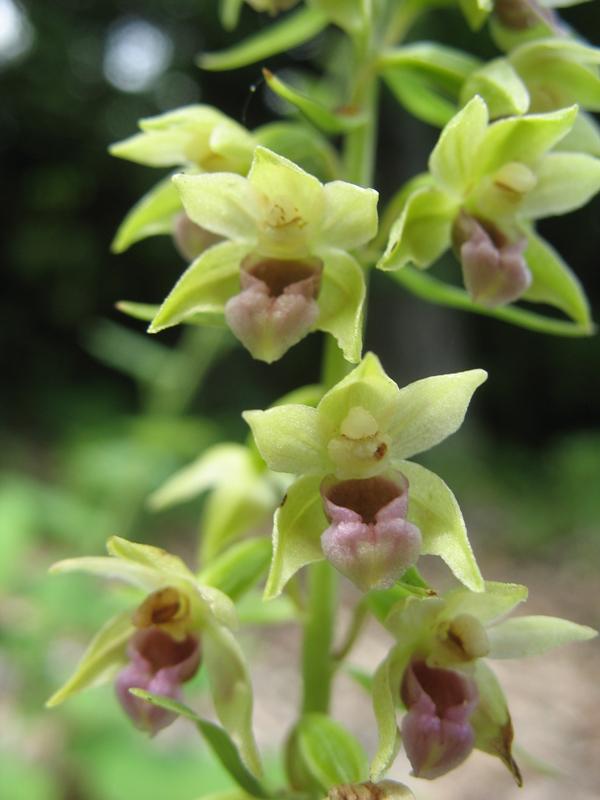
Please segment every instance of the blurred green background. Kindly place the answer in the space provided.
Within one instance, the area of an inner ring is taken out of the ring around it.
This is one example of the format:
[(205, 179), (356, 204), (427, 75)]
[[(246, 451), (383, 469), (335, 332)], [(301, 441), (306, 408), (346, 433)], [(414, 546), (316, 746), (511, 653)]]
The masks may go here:
[[(145, 496), (178, 467), (221, 438), (242, 440), (241, 409), (264, 406), (297, 385), (318, 380), (321, 340), (311, 335), (273, 367), (257, 364), (229, 339), (211, 331), (177, 330), (152, 338), (113, 309), (118, 298), (158, 302), (185, 266), (166, 237), (146, 240), (119, 257), (109, 254), (109, 243), (122, 216), (157, 179), (157, 171), (109, 158), (106, 145), (134, 132), (138, 118), (192, 102), (213, 103), (251, 128), (275, 118), (277, 109), (261, 84), (259, 66), (225, 74), (203, 74), (192, 65), (198, 51), (217, 49), (232, 41), (217, 23), (215, 2), (196, 0), (0, 0), (0, 145), (4, 198), (2, 249), (3, 424), (0, 433), (0, 800), (120, 800), (124, 798), (186, 800), (228, 785), (218, 767), (198, 750), (196, 741), (175, 732), (150, 745), (122, 718), (107, 689), (76, 699), (57, 711), (43, 712), (43, 701), (68, 673), (90, 633), (127, 598), (83, 578), (46, 578), (46, 567), (58, 558), (101, 551), (106, 536), (115, 533), (193, 553), (200, 504), (154, 516), (145, 509)], [(600, 495), (596, 489), (600, 471), (598, 339), (562, 340), (508, 327), (502, 323), (426, 305), (377, 273), (373, 282), (367, 342), (400, 384), (429, 374), (483, 365), (491, 374), (462, 433), (426, 459), (449, 481), (465, 508), (476, 552), (594, 572), (599, 549)], [(402, 181), (421, 170), (438, 132), (410, 118), (385, 94), (380, 134), (378, 186), (388, 197)], [(597, 200), (581, 211), (542, 224), (541, 230), (574, 267), (597, 310), (599, 295), (600, 204)], [(448, 8), (429, 18), (415, 33), (489, 55), (495, 50), (485, 33), (471, 34), (458, 14)], [(310, 45), (269, 61), (271, 69), (310, 70), (327, 54), (329, 32)], [(568, 9), (566, 16), (579, 31), (599, 33), (600, 11), (596, 2)], [(236, 38), (270, 23), (246, 8)]]

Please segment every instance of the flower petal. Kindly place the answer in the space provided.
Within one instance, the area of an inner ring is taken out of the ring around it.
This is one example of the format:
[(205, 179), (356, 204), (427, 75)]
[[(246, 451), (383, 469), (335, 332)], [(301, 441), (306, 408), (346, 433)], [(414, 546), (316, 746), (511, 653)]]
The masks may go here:
[(299, 474), (323, 472), (323, 457), (318, 427), (318, 414), (315, 408), (298, 404), (288, 404), (274, 407), (264, 411), (256, 410), (243, 412), (243, 417), (252, 430), (259, 451), (269, 467), (275, 471)]
[(372, 693), (373, 707), (378, 729), (378, 748), (372, 762), (370, 772), (372, 780), (377, 780), (387, 771), (394, 759), (400, 747), (400, 736), (396, 719), (397, 709), (400, 699), (400, 687), (405, 669), (410, 659), (414, 642), (403, 641), (392, 649), (386, 658), (376, 670), (373, 680)]
[(380, 426), (380, 430), (386, 429), (395, 412), (399, 390), (395, 382), (387, 376), (377, 356), (372, 353), (367, 353), (357, 367), (325, 394), (318, 405), (319, 419), (322, 440), (327, 441), (338, 433), (342, 424), (353, 407), (359, 407), (370, 413)]
[(455, 432), (463, 422), (467, 408), (474, 392), (487, 378), (487, 373), (479, 368), (468, 371), (426, 378), (410, 384), (399, 391), (394, 418), (389, 428), (389, 433), (392, 438), (392, 453), (394, 458), (407, 458), (433, 447)]
[(96, 685), (110, 679), (112, 670), (125, 662), (125, 652), (127, 641), (135, 630), (131, 618), (131, 611), (125, 611), (118, 614), (106, 623), (95, 636), (81, 658), (73, 674), (63, 686), (47, 701), (46, 706), (51, 707), (58, 705), (70, 696), (92, 685)]
[(586, 204), (600, 189), (600, 159), (583, 153), (551, 153), (541, 160), (536, 169), (537, 184), (525, 195), (518, 208), (519, 215), (525, 219), (535, 219), (568, 213)]
[(239, 291), (239, 270), (241, 261), (248, 253), (248, 246), (225, 241), (208, 249), (191, 264), (178, 281), (160, 307), (149, 328), (149, 333), (155, 333), (198, 315), (206, 314), (222, 314), (227, 300)]
[(491, 647), (490, 658), (515, 658), (538, 655), (560, 646), (571, 642), (588, 640), (597, 636), (597, 632), (588, 626), (580, 625), (563, 619), (546, 616), (524, 616), (507, 620), (487, 630)]
[[(283, 198), (293, 202), (294, 212), (307, 226), (322, 221), (325, 205), (325, 198), (322, 184), (313, 176), (303, 170), (293, 162), (261, 146), (257, 146), (254, 152), (254, 157), (248, 178), (250, 186), (266, 197), (274, 206)], [(283, 206), (287, 211), (287, 203)]]
[(353, 257), (341, 251), (328, 250), (320, 253), (324, 263), (321, 287), (318, 302), (320, 313), (316, 324), (317, 328), (331, 334), (337, 341), (347, 360), (354, 363), (360, 360), (362, 349), (363, 316), (366, 290), (363, 271)]
[(274, 518), (273, 543), (273, 557), (270, 571), (265, 590), (264, 599), (271, 599), (279, 595), (287, 582), (302, 566), (324, 559), (320, 543), (320, 537), (328, 525), (323, 509), (320, 491), (321, 476), (303, 476), (291, 485)]
[(379, 196), (377, 191), (367, 188), (363, 188), (344, 181), (334, 181), (324, 185), (325, 205), (325, 213), (321, 230), (321, 236), (327, 247), (352, 250), (368, 242), (376, 235), (378, 226), (377, 205)]
[(109, 149), (111, 155), (145, 165), (155, 167), (171, 167), (186, 164), (189, 160), (186, 155), (185, 148), (189, 135), (184, 129), (166, 129), (139, 133), (112, 145)]
[(129, 211), (119, 227), (111, 246), (112, 252), (117, 253), (123, 252), (136, 242), (148, 237), (156, 235), (171, 233), (175, 216), (181, 210), (182, 206), (179, 195), (170, 176), (157, 184), (137, 202), (133, 208)]
[(214, 623), (209, 623), (203, 633), (202, 641), (204, 662), (207, 672), (213, 701), (218, 718), (239, 747), (242, 758), (249, 769), (256, 775), (260, 775), (261, 771), (260, 759), (253, 736), (252, 727), (253, 693), (246, 661), (239, 645), (231, 633), (225, 628)]
[(573, 125), (577, 114), (577, 106), (572, 106), (567, 108), (544, 114), (534, 114), (507, 118), (494, 123), (488, 129), (475, 157), (475, 173), (480, 176), (496, 171), (503, 165), (511, 162), (530, 163), (535, 161), (547, 152), (566, 135)]
[(426, 268), (438, 259), (451, 244), (451, 226), (458, 209), (457, 201), (446, 192), (436, 187), (420, 187), (409, 196), (400, 215), (391, 229), (387, 247), (377, 266), (381, 270), (396, 270), (411, 262), (422, 268)]
[(590, 307), (584, 291), (577, 277), (550, 244), (533, 231), (528, 231), (528, 244), (524, 256), (532, 276), (532, 283), (522, 298), (533, 302), (548, 303), (560, 309), (577, 322), (592, 329), (593, 325), (590, 316)]
[(485, 625), (492, 623), (508, 614), (519, 604), (527, 600), (528, 590), (524, 585), (485, 581), (485, 591), (476, 593), (460, 588), (451, 591), (445, 595), (446, 603), (443, 614), (445, 618), (451, 618), (461, 614), (468, 614), (473, 616)]
[(474, 675), (479, 695), (479, 703), (472, 716), (470, 721), (475, 733), (475, 747), (484, 752), (499, 758), (511, 772), (518, 786), (522, 785), (521, 773), (512, 755), (513, 728), (511, 719), (504, 694), (496, 677), (492, 671), (482, 659), (478, 659), (474, 665)]
[(468, 102), (466, 106), (453, 117), (443, 130), (429, 160), (430, 171), (443, 187), (458, 196), (463, 194), (476, 163), (477, 151), (484, 138), (488, 121), (488, 113), (486, 103), (477, 95)]
[(172, 178), (179, 192), (186, 212), (192, 221), (213, 233), (228, 239), (251, 242), (255, 241), (257, 234), (258, 199), (255, 191), (246, 178), (233, 173), (211, 173), (198, 175), (179, 174)]
[(395, 465), (409, 480), (409, 500), (408, 519), (420, 529), (423, 540), (422, 554), (438, 555), (443, 559), (454, 574), (462, 583), (474, 592), (483, 592), (484, 582), (470, 545), (463, 517), (455, 497), (446, 484), (438, 476), (421, 466), (412, 462), (404, 461)]

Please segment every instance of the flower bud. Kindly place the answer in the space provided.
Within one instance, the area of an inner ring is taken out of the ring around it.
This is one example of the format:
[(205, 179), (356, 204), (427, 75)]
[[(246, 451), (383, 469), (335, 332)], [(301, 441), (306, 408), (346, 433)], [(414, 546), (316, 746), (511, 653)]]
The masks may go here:
[(390, 473), (391, 477), (380, 476), (364, 479), (355, 479), (338, 482), (333, 479), (325, 479), (321, 487), (325, 513), (332, 524), (321, 536), (321, 545), (326, 558), (343, 574), (351, 580), (363, 591), (390, 587), (419, 557), (422, 541), (419, 529), (406, 520), (408, 505), (408, 480), (399, 473)]
[(531, 283), (532, 277), (523, 255), (526, 244), (525, 237), (512, 242), (496, 227), (488, 223), (484, 223), (461, 211), (453, 226), (453, 241), (461, 262), (465, 287), (473, 300), (489, 307), (494, 307), (515, 301), (525, 292)]
[(540, 3), (535, 0), (495, 0), (494, 11), (501, 24), (510, 30), (521, 31), (526, 31), (542, 23), (551, 25), (556, 21), (556, 16), (552, 9), (543, 7)]
[(401, 696), (408, 712), (403, 719), (401, 729), (404, 746), (415, 776), (428, 779), (434, 779), (454, 769), (468, 757), (474, 746), (474, 732), (469, 720), (478, 702), (478, 692), (474, 681), (465, 675), (453, 670), (429, 667), (424, 660), (414, 660), (406, 669), (401, 688)]
[(117, 696), (123, 708), (136, 726), (152, 735), (173, 722), (177, 714), (153, 705), (131, 694), (129, 689), (138, 688), (177, 700), (181, 699), (181, 683), (190, 680), (196, 673), (201, 661), (199, 642), (196, 637), (189, 635), (181, 641), (177, 641), (167, 633), (156, 626), (137, 631), (129, 642), (128, 649), (129, 663), (118, 675), (115, 684)]
[(189, 218), (185, 212), (181, 212), (175, 219), (173, 230), (173, 240), (176, 248), (180, 255), (186, 260), (190, 262), (203, 253), (208, 248), (222, 240), (222, 237), (218, 236), (196, 224)]
[(309, 332), (317, 320), (319, 311), (316, 299), (320, 286), (322, 263), (319, 259), (293, 260), (249, 256), (242, 262), (240, 276), (242, 292), (230, 299), (225, 306), (225, 318), (232, 331), (255, 358), (270, 363), (278, 359)]

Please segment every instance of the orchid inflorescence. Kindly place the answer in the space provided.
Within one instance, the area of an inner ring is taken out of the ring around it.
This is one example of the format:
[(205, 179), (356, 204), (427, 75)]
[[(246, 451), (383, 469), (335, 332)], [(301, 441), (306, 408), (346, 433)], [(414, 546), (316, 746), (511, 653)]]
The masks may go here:
[[(273, 363), (314, 330), (326, 334), (326, 365), (322, 384), (300, 388), (265, 410), (245, 410), (248, 442), (216, 444), (157, 490), (149, 502), (157, 510), (207, 491), (198, 573), (166, 550), (112, 536), (107, 556), (69, 559), (53, 566), (55, 572), (83, 571), (129, 583), (138, 597), (98, 632), (69, 681), (48, 701), (53, 706), (86, 687), (114, 677), (117, 698), (135, 725), (153, 735), (181, 715), (194, 721), (239, 788), (239, 797), (270, 798), (276, 792), (264, 783), (252, 728), (252, 689), (245, 657), (236, 639), (237, 606), (266, 579), (263, 598), (303, 624), (303, 705), (286, 745), (287, 787), (276, 795), (365, 800), (412, 796), (409, 788), (384, 778), (402, 744), (417, 778), (434, 779), (458, 767), (475, 748), (500, 758), (520, 785), (523, 779), (512, 752), (513, 728), (504, 693), (486, 660), (529, 656), (596, 635), (591, 628), (548, 616), (506, 616), (528, 596), (525, 586), (483, 580), (456, 497), (440, 476), (412, 460), (459, 429), (475, 392), (488, 377), (481, 368), (424, 378), (399, 389), (373, 353), (362, 354), (369, 268), (374, 267), (419, 296), (549, 333), (586, 336), (593, 328), (585, 292), (560, 255), (535, 231), (536, 220), (578, 209), (600, 189), (600, 133), (588, 112), (600, 109), (599, 52), (566, 29), (551, 4), (528, 0), (461, 0), (458, 6), (474, 30), (486, 24), (504, 55), (485, 63), (467, 53), (430, 42), (400, 44), (408, 26), (429, 7), (404, 0), (248, 0), (249, 7), (277, 18), (250, 41), (200, 59), (207, 69), (233, 69), (299, 45), (334, 24), (351, 43), (347, 85), (330, 107), (265, 69), (266, 85), (298, 113), (295, 120), (250, 130), (208, 105), (189, 106), (140, 121), (140, 132), (111, 147), (112, 155), (171, 171), (128, 213), (112, 245), (116, 253), (151, 235), (169, 234), (188, 265), (162, 304), (124, 302), (120, 308), (150, 323), (150, 334), (178, 324), (226, 326), (254, 359)], [(378, 220), (378, 193), (371, 189), (377, 84), (381, 78), (410, 113), (442, 129), (425, 171), (400, 188)], [(329, 715), (331, 683), (349, 653), (366, 614), (377, 620), (390, 638), (390, 650), (373, 675), (360, 679), (372, 697), (379, 744), (370, 764), (361, 744)], [(331, 648), (337, 625), (334, 580), (339, 572), (359, 591), (354, 630), (341, 656)], [(205, 668), (219, 726), (183, 704), (184, 685)], [(420, 558), (439, 555), (459, 585), (441, 594), (419, 573)], [(455, 285), (427, 275), (449, 250), (458, 264)], [(223, 26), (233, 29), (242, 10), (242, 0), (222, 0)], [(520, 301), (554, 307), (564, 319), (518, 305)], [(343, 158), (326, 137), (345, 137)]]

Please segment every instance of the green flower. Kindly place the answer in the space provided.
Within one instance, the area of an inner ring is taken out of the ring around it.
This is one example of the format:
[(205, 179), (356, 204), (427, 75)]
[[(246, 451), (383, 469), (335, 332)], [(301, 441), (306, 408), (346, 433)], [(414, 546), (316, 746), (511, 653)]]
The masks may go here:
[[(473, 392), (486, 379), (486, 372), (478, 370), (423, 379), (401, 389), (386, 375), (375, 355), (367, 354), (358, 367), (323, 396), (316, 408), (298, 404), (279, 405), (265, 411), (246, 411), (243, 416), (251, 428), (260, 452), (270, 469), (302, 476), (290, 487), (275, 517), (273, 561), (266, 592), (268, 597), (276, 596), (290, 578), (301, 566), (323, 558), (321, 538), (328, 526), (326, 509), (334, 526), (342, 508), (353, 513), (351, 535), (366, 534), (365, 524), (374, 536), (389, 544), (387, 523), (393, 522), (401, 528), (411, 554), (414, 550), (414, 527), (419, 528), (422, 539), (421, 553), (440, 555), (461, 581), (476, 591), (482, 587), (482, 579), (469, 544), (462, 515), (452, 492), (437, 475), (407, 459), (438, 444), (460, 427)], [(362, 570), (383, 569), (375, 552), (365, 549)], [(367, 581), (372, 585), (388, 584), (398, 576), (392, 568), (392, 573), (379, 573)], [(401, 563), (406, 551), (392, 553), (394, 562)], [(354, 569), (344, 571), (361, 586)]]
[[(600, 111), (600, 78), (598, 70), (600, 50), (569, 38), (550, 38), (526, 42), (512, 50), (506, 57), (493, 60), (472, 71), (462, 86), (460, 99), (463, 104), (478, 93), (485, 101), (492, 119), (528, 112), (538, 113), (556, 110), (575, 104), (589, 111)], [(557, 145), (560, 150), (589, 153), (596, 156), (600, 154), (600, 135), (597, 125), (591, 116), (580, 110), (571, 130)]]
[[(210, 172), (226, 170), (245, 174), (249, 168), (255, 144), (254, 138), (246, 129), (213, 107), (205, 105), (192, 105), (139, 121), (141, 132), (111, 146), (110, 153), (115, 156), (151, 167), (183, 168), (190, 172), (205, 171)], [(177, 233), (177, 226), (181, 227), (182, 204), (178, 193), (169, 178), (160, 182), (143, 197), (127, 215), (119, 228), (112, 246), (114, 252), (122, 252), (137, 241), (152, 235)], [(183, 247), (184, 255), (188, 257), (190, 250)]]
[[(92, 641), (69, 680), (48, 700), (48, 706), (55, 706), (77, 692), (110, 679), (118, 668), (130, 663), (123, 673), (128, 686), (147, 688), (143, 673), (153, 673), (152, 662), (159, 646), (165, 661), (178, 646), (187, 646), (190, 641), (199, 640), (198, 648), (207, 671), (215, 710), (224, 726), (238, 745), (244, 758), (252, 770), (259, 771), (260, 767), (252, 732), (252, 690), (244, 656), (231, 631), (237, 623), (235, 609), (230, 599), (217, 589), (202, 584), (179, 558), (155, 547), (135, 543), (113, 536), (107, 543), (108, 557), (83, 557), (58, 562), (50, 569), (54, 573), (80, 571), (123, 581), (141, 590), (141, 603), (137, 608), (119, 614), (104, 625)], [(136, 723), (154, 732), (166, 723), (149, 716), (137, 706), (127, 705), (125, 691), (119, 691), (124, 707)], [(160, 683), (168, 690), (172, 689), (173, 675), (156, 669)], [(176, 682), (188, 679), (189, 675), (175, 675)], [(132, 683), (131, 666), (136, 668)], [(144, 639), (149, 635), (153, 637), (151, 643)]]
[(162, 305), (149, 330), (153, 333), (191, 318), (200, 321), (203, 314), (221, 314), (237, 336), (254, 357), (271, 363), (312, 330), (323, 330), (335, 336), (348, 361), (358, 361), (361, 349), (363, 307), (365, 292), (363, 273), (356, 259), (348, 253), (369, 241), (377, 230), (377, 192), (337, 180), (324, 185), (290, 161), (265, 148), (257, 146), (248, 178), (229, 173), (175, 176), (174, 182), (180, 192), (186, 213), (194, 223), (226, 240), (203, 253), (186, 271)]
[(427, 269), (453, 244), (462, 265), (465, 283), (474, 301), (491, 307), (521, 298), (555, 305), (584, 326), (590, 327), (588, 304), (576, 278), (550, 247), (535, 235), (530, 222), (545, 217), (567, 213), (585, 204), (600, 188), (600, 160), (581, 153), (550, 152), (572, 127), (577, 113), (575, 107), (544, 114), (509, 117), (490, 124), (487, 106), (480, 97), (474, 97), (445, 127), (429, 161), (429, 174), (420, 179), (409, 193), (399, 216), (391, 229), (388, 245), (378, 265), (382, 270), (397, 270), (409, 263)]
[[(402, 723), (402, 734), (416, 774), (432, 778), (457, 766), (474, 747), (501, 759), (520, 784), (520, 773), (511, 753), (513, 729), (503, 690), (483, 658), (506, 659), (537, 655), (569, 642), (589, 640), (597, 634), (593, 629), (558, 618), (542, 616), (522, 616), (506, 620), (505, 616), (527, 597), (527, 589), (520, 585), (486, 582), (484, 592), (474, 593), (462, 588), (453, 590), (443, 596), (421, 600), (411, 597), (400, 600), (382, 621), (398, 642), (376, 671), (373, 684), (373, 703), (379, 731), (379, 748), (372, 765), (372, 778), (377, 779), (388, 769), (398, 749), (397, 707), (402, 699), (408, 712)], [(464, 714), (448, 700), (453, 694), (462, 697)], [(445, 731), (445, 740), (438, 741), (432, 731)], [(436, 710), (429, 703), (437, 697), (441, 698)]]

